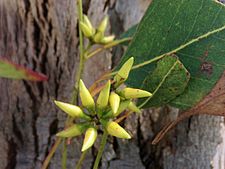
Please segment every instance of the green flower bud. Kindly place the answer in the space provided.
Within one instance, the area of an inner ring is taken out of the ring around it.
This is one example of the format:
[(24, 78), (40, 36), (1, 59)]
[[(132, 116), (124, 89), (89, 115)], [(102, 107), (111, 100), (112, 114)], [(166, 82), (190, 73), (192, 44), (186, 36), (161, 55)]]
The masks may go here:
[(82, 152), (90, 148), (94, 143), (97, 137), (97, 131), (96, 129), (92, 127), (93, 128), (88, 128), (85, 134), (84, 140), (82, 148)]
[(83, 15), (83, 22), (86, 23), (84, 24), (88, 26), (92, 33), (92, 37), (95, 33), (95, 30), (90, 21), (87, 15)]
[(84, 36), (88, 38), (93, 36), (93, 32), (92, 29), (89, 28), (85, 23), (81, 22), (80, 23), (81, 31), (83, 32)]
[(113, 35), (104, 37), (103, 38), (101, 41), (102, 44), (107, 44), (111, 42), (116, 38), (114, 37), (116, 36)]
[(106, 129), (109, 134), (116, 137), (126, 139), (130, 139), (131, 137), (118, 123), (111, 121), (109, 121), (106, 125)]
[(61, 137), (67, 137), (65, 138), (70, 137), (74, 137), (80, 135), (85, 131), (88, 126), (85, 124), (74, 124), (74, 125), (56, 134), (56, 136)]
[(121, 96), (122, 96), (127, 99), (140, 98), (146, 97), (150, 97), (153, 95), (149, 92), (144, 90), (131, 88), (125, 88), (120, 92)]
[(101, 32), (97, 32), (94, 36), (93, 38), (94, 42), (99, 43), (101, 43), (103, 38), (104, 38), (104, 34)]
[(79, 87), (79, 92), (81, 100), (83, 106), (90, 109), (94, 109), (95, 105), (94, 101), (90, 93), (84, 84), (82, 80), (80, 80)]
[(62, 110), (72, 117), (76, 117), (83, 118), (88, 120), (92, 119), (90, 117), (85, 114), (84, 113), (80, 108), (80, 107), (70, 104), (58, 101), (54, 101), (57, 106)]
[(132, 56), (131, 58), (126, 61), (122, 66), (118, 72), (115, 76), (114, 79), (117, 83), (119, 85), (122, 83), (128, 78), (129, 74), (130, 71), (133, 65), (134, 59)]
[(117, 116), (125, 110), (127, 109), (131, 101), (130, 100), (126, 100), (121, 102), (120, 103), (118, 110), (114, 115), (116, 117)]
[(120, 99), (119, 95), (114, 92), (111, 92), (109, 100), (111, 108), (113, 112), (113, 114), (116, 114), (118, 110), (120, 103)]
[(97, 29), (98, 31), (103, 33), (104, 34), (107, 27), (108, 22), (109, 18), (110, 17), (106, 16), (104, 18), (99, 25)]
[(108, 104), (110, 90), (111, 84), (110, 79), (100, 93), (98, 98), (97, 101), (97, 108), (101, 109), (105, 108)]
[(130, 102), (128, 106), (128, 109), (133, 111), (134, 112), (139, 113), (140, 115), (141, 111), (133, 102)]

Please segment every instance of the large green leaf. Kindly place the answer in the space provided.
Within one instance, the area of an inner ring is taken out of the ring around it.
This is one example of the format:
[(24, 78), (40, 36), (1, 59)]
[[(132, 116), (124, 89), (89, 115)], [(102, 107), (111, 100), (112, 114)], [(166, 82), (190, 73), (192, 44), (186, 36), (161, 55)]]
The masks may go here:
[(21, 79), (35, 81), (42, 81), (47, 80), (47, 77), (44, 75), (33, 71), (20, 65), (14, 63), (8, 60), (1, 58), (0, 59), (0, 77), (8, 78), (13, 79)]
[[(135, 87), (143, 86), (144, 79), (147, 79), (151, 72), (154, 68), (156, 64), (152, 64), (152, 59), (156, 60), (162, 58), (166, 55), (176, 53), (176, 54), (191, 74), (191, 78), (188, 87), (182, 95), (173, 100), (171, 104), (181, 108), (186, 109), (191, 107), (201, 100), (204, 96), (208, 94), (220, 77), (225, 68), (225, 30), (225, 6), (215, 1), (211, 0), (153, 0), (153, 1), (139, 25), (134, 37), (122, 59), (121, 64), (131, 56), (135, 57), (135, 66), (128, 79), (128, 85)], [(149, 82), (149, 89), (151, 88), (151, 84)]]
[[(120, 39), (127, 38), (132, 38), (136, 32), (138, 27), (138, 24), (137, 24), (133, 26), (123, 33), (120, 37)], [(121, 45), (128, 46), (130, 42), (124, 42), (122, 43), (121, 44)]]
[(143, 83), (143, 88), (148, 90), (152, 92), (154, 94), (153, 95), (145, 105), (144, 107), (159, 106), (167, 103), (183, 92), (187, 85), (190, 78), (190, 75), (183, 65), (175, 55), (171, 55), (173, 56), (166, 56), (157, 63), (157, 66), (155, 70), (147, 77)]

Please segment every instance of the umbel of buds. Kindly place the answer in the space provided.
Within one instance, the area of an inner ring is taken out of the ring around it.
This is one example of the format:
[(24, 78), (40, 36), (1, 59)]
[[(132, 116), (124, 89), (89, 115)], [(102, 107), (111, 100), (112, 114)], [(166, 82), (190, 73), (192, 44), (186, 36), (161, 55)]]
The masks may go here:
[(97, 28), (94, 28), (91, 23), (89, 19), (85, 14), (83, 17), (83, 21), (80, 21), (80, 26), (81, 30), (83, 33), (85, 37), (86, 37), (92, 42), (99, 44), (107, 44), (113, 41), (115, 37), (114, 35), (106, 36), (104, 35), (106, 30), (109, 18), (108, 16), (104, 17), (104, 19), (102, 20)]
[[(152, 95), (150, 92), (139, 89), (129, 88), (127, 87), (123, 88), (119, 87), (125, 82), (128, 77), (134, 61), (133, 56), (130, 59), (126, 61), (112, 80), (108, 80), (101, 90), (97, 99), (96, 104), (88, 89), (86, 87), (82, 80), (80, 80), (79, 85), (79, 92), (80, 98), (82, 105), (81, 107), (67, 103), (56, 101), (55, 100), (55, 104), (62, 110), (70, 116), (74, 118), (78, 118), (81, 120), (62, 131), (56, 134), (56, 136), (61, 137), (69, 138), (81, 135), (85, 133), (82, 151), (85, 151), (91, 147), (94, 143), (97, 137), (97, 131), (102, 129), (107, 131), (111, 135), (120, 138), (125, 139), (129, 139), (131, 138), (130, 134), (115, 121), (118, 115), (122, 113), (127, 110), (138, 113), (141, 113), (141, 111), (135, 104), (132, 99), (147, 97), (151, 97)], [(104, 31), (107, 23), (107, 20), (104, 19), (100, 25), (97, 31)], [(87, 18), (83, 20), (87, 27), (91, 28), (91, 24)], [(96, 31), (92, 30), (87, 34), (90, 34)]]

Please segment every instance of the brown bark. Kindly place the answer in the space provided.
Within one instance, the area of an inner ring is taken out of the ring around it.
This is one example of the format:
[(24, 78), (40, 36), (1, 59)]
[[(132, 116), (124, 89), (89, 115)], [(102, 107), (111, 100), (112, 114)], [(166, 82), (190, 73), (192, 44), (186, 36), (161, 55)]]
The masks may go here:
[[(78, 62), (78, 47), (76, 7), (76, 0), (0, 0), (0, 56), (6, 57), (35, 70), (46, 74), (49, 78), (49, 82), (44, 82), (36, 83), (24, 81), (14, 81), (0, 78), (0, 169), (39, 169), (55, 139), (55, 133), (63, 127), (66, 116), (56, 108), (52, 101), (56, 99), (69, 102), (74, 81), (74, 76)], [(219, 131), (224, 132), (224, 123), (222, 118), (218, 117), (199, 116), (191, 118), (183, 122), (165, 138), (160, 144), (154, 146), (150, 145), (154, 135), (158, 132), (161, 127), (178, 114), (178, 110), (169, 108), (149, 109), (140, 116), (131, 116), (124, 124), (129, 131), (133, 134), (134, 139), (128, 141), (112, 138), (109, 139), (101, 164), (102, 168), (118, 169), (143, 168), (160, 169), (158, 168), (173, 169), (210, 169), (211, 165), (219, 169), (224, 169), (216, 165), (225, 166), (223, 159), (225, 151), (218, 151), (218, 146), (224, 147), (224, 137), (223, 142)], [(151, 0), (130, 0), (126, 1), (122, 0), (84, 0), (84, 12), (88, 14), (96, 25), (106, 13), (110, 15), (110, 28), (107, 32), (113, 32), (118, 35), (125, 30), (139, 21)], [(84, 80), (88, 86), (101, 74), (115, 65), (119, 60), (123, 51), (122, 47), (104, 52), (88, 61), (85, 69)], [(79, 159), (82, 140), (82, 137), (73, 140), (73, 144), (69, 145), (68, 168), (75, 168), (75, 162)], [(89, 153), (82, 168), (91, 168), (97, 149), (100, 140)], [(61, 149), (60, 147), (52, 160), (49, 168), (56, 169), (61, 168)], [(215, 159), (213, 164), (210, 163)]]

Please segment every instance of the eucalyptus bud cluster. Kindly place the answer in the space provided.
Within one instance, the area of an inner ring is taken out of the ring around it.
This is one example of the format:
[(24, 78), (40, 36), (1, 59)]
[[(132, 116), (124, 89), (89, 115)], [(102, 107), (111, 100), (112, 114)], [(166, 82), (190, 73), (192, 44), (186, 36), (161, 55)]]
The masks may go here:
[(88, 17), (89, 16), (83, 15), (83, 21), (80, 21), (80, 26), (82, 33), (83, 31), (84, 36), (88, 38), (91, 42), (99, 44), (107, 44), (113, 41), (115, 37), (114, 35), (106, 36), (104, 35), (106, 30), (109, 18), (108, 16), (104, 17), (104, 19), (102, 20), (97, 28), (94, 28), (91, 23)]
[(82, 134), (85, 132), (83, 144), (82, 151), (89, 149), (94, 143), (98, 135), (97, 131), (102, 129), (107, 131), (111, 135), (120, 138), (127, 139), (131, 138), (130, 134), (115, 121), (118, 115), (127, 110), (138, 113), (141, 113), (141, 111), (135, 104), (132, 99), (147, 97), (151, 97), (152, 95), (150, 92), (139, 89), (131, 88), (127, 87), (121, 88), (121, 85), (125, 82), (128, 77), (134, 61), (132, 56), (128, 61), (126, 61), (117, 73), (112, 80), (108, 80), (101, 90), (97, 99), (96, 103), (88, 90), (82, 80), (80, 80), (79, 85), (79, 91), (80, 99), (82, 103), (81, 107), (74, 105), (58, 101), (55, 101), (55, 104), (62, 110), (70, 116), (76, 118), (83, 119), (78, 123), (74, 124), (68, 128), (56, 134), (59, 137), (74, 137)]

